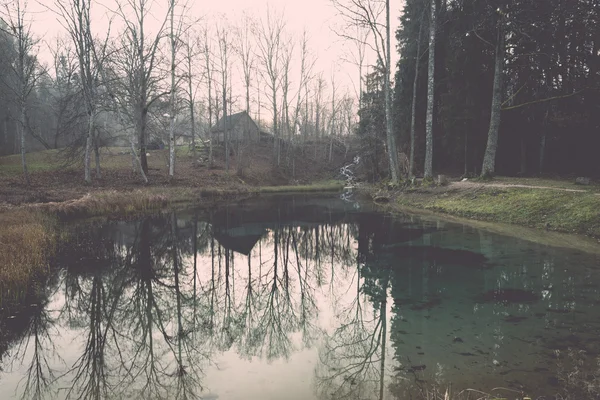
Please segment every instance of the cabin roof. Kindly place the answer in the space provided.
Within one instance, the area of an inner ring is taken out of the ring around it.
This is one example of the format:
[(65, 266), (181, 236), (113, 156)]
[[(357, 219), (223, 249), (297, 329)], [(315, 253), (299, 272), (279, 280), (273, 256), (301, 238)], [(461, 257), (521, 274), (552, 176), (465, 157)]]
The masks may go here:
[(246, 111), (243, 111), (238, 113), (230, 115), (226, 117), (221, 117), (217, 122), (211, 129), (211, 132), (220, 132), (228, 130), (232, 130), (245, 115), (252, 120)]

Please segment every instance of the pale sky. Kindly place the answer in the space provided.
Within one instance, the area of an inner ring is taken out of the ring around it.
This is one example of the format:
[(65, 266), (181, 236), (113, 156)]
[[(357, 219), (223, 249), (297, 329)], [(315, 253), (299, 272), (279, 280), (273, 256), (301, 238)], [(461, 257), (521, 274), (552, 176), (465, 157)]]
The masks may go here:
[[(315, 66), (315, 71), (323, 71), (324, 78), (329, 81), (333, 71), (336, 71), (336, 82), (340, 94), (345, 91), (353, 94), (358, 81), (358, 68), (344, 61), (344, 53), (355, 48), (352, 43), (339, 38), (331, 29), (342, 22), (329, 0), (238, 0), (189, 0), (190, 8), (187, 16), (193, 19), (203, 18), (204, 21), (221, 21), (223, 15), (232, 24), (236, 24), (244, 11), (258, 17), (264, 16), (268, 7), (277, 12), (284, 12), (288, 31), (299, 38), (305, 26), (310, 38), (310, 47), (317, 60)], [(64, 31), (57, 21), (57, 16), (51, 12), (43, 12), (44, 6), (51, 7), (55, 0), (29, 0), (28, 10), (33, 10), (34, 32), (41, 37), (49, 44), (53, 43), (57, 35)], [(115, 8), (115, 0), (98, 0), (93, 5), (93, 31), (100, 37), (107, 32), (109, 10)], [(157, 26), (166, 13), (167, 0), (154, 0), (152, 6), (154, 21), (149, 21)], [(392, 36), (399, 25), (398, 17), (404, 4), (403, 0), (391, 0)], [(392, 37), (392, 62), (394, 66), (397, 59), (395, 40)], [(119, 30), (117, 17), (113, 23), (112, 31), (115, 35)], [(371, 54), (366, 60), (368, 64), (373, 64), (376, 58)], [(48, 63), (51, 59), (48, 52), (45, 58), (42, 54), (42, 60)], [(48, 47), (42, 43), (42, 52)], [(237, 69), (234, 61), (233, 68)], [(299, 46), (296, 46), (298, 54)]]

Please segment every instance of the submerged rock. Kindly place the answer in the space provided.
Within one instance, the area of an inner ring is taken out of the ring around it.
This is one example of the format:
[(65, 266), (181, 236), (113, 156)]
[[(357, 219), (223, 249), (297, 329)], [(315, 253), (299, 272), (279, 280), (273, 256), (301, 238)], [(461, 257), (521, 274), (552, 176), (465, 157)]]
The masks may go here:
[(505, 289), (497, 289), (491, 290), (476, 297), (476, 301), (480, 303), (500, 303), (504, 304), (523, 303), (532, 303), (539, 300), (540, 296), (534, 292), (520, 289), (515, 289), (507, 288)]
[(529, 317), (523, 316), (518, 316), (510, 315), (504, 318), (505, 323), (506, 322), (513, 323), (518, 323), (527, 319)]
[(411, 310), (415, 311), (419, 311), (432, 309), (432, 308), (441, 304), (441, 299), (436, 297), (436, 298), (429, 299), (428, 301), (422, 302), (420, 303), (410, 307)]
[(590, 185), (591, 179), (588, 177), (577, 177), (575, 183), (581, 185)]
[(402, 258), (422, 259), (424, 261), (441, 265), (460, 266), (471, 268), (483, 269), (492, 268), (487, 259), (483, 254), (467, 250), (459, 249), (452, 249), (435, 246), (396, 246), (385, 250), (392, 252), (396, 256)]

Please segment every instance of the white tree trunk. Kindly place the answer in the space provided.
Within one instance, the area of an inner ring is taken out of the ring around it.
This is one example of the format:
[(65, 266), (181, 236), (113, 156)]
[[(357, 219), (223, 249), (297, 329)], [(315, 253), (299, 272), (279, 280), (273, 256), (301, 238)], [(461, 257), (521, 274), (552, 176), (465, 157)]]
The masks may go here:
[(399, 174), (397, 150), (395, 137), (395, 133), (393, 127), (393, 118), (391, 110), (392, 106), (390, 77), (391, 67), (391, 54), (390, 23), (390, 9), (389, 0), (386, 0), (386, 56), (385, 79), (384, 89), (385, 101), (386, 126), (387, 144), (391, 175), (393, 184), (399, 184)]
[(436, 32), (436, 0), (431, 0), (430, 19), (429, 53), (428, 66), (428, 81), (427, 104), (426, 127), (426, 149), (424, 173), (424, 178), (429, 179), (433, 178), (433, 118), (435, 87), (435, 54)]
[(490, 123), (487, 144), (482, 167), (481, 176), (484, 177), (492, 176), (495, 172), (495, 160), (497, 148), (498, 136), (501, 118), (503, 75), (504, 55), (505, 51), (504, 46), (504, 35), (502, 27), (502, 20), (499, 18), (497, 30), (497, 37), (495, 61), (494, 79), (491, 112)]
[(413, 84), (412, 104), (411, 111), (410, 145), (409, 172), (409, 177), (414, 177), (414, 158), (415, 146), (416, 114), (417, 92), (418, 85), (420, 53), (422, 37), (422, 30), (423, 22), (421, 21), (419, 29), (419, 34), (417, 44), (417, 49), (415, 61), (415, 74)]

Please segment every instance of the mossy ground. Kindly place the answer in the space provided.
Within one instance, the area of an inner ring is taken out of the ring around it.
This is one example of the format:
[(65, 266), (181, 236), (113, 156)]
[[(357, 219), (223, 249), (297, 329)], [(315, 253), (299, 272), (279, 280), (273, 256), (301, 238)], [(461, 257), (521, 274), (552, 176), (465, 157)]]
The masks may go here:
[(532, 188), (504, 188), (479, 186), (465, 190), (460, 190), (453, 188), (438, 190), (408, 190), (397, 197), (397, 204), (425, 209), (452, 215), (486, 221), (500, 222), (569, 233), (577, 233), (600, 237), (600, 196), (590, 192), (571, 192), (556, 190), (547, 190)]

